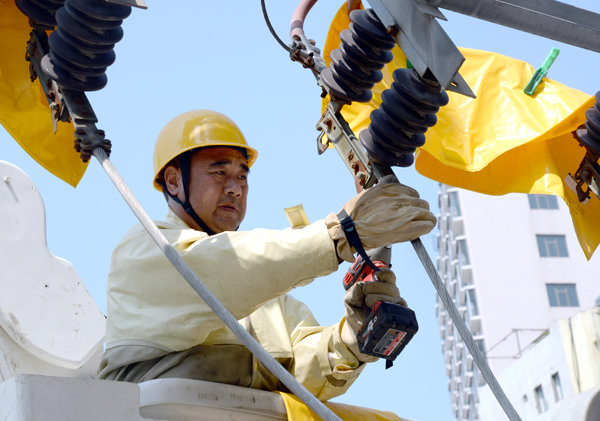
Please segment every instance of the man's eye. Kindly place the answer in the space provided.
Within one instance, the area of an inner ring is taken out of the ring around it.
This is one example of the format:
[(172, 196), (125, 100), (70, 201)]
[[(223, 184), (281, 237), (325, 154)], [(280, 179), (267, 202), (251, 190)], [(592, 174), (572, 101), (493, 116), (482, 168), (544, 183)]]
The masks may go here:
[(247, 180), (247, 176), (246, 175), (242, 175), (238, 177), (243, 180)]

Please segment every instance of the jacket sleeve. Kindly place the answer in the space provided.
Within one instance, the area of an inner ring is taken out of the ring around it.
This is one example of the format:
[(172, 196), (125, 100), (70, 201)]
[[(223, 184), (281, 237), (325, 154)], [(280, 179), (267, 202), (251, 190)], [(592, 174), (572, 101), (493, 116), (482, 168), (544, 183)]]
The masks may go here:
[[(269, 300), (284, 295), (295, 286), (311, 282), (315, 277), (324, 276), (336, 270), (338, 265), (334, 246), (323, 221), (319, 221), (300, 229), (287, 229), (279, 231), (259, 229), (246, 232), (226, 232), (210, 237), (201, 232), (166, 223), (159, 224), (161, 231), (203, 283), (237, 319), (246, 317)], [(117, 346), (121, 342), (147, 344), (171, 351), (182, 351), (204, 342), (209, 333), (224, 326), (222, 322), (169, 262), (142, 227), (137, 226), (132, 229), (119, 244), (113, 254), (108, 284), (108, 303), (107, 348)]]
[(291, 369), (292, 374), (312, 393), (322, 402), (344, 394), (365, 367), (343, 343), (340, 335), (341, 327), (346, 320), (342, 319), (338, 324), (328, 327), (320, 326), (306, 305), (288, 295), (285, 299), (285, 316), (294, 356), (294, 362)]

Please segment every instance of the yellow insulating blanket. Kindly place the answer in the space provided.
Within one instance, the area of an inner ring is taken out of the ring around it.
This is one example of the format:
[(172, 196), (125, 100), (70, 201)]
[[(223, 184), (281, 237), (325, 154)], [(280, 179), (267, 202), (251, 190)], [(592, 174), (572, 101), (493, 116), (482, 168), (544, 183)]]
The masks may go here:
[[(325, 402), (324, 404), (328, 407), (344, 421), (402, 421), (402, 419), (393, 413), (388, 411), (383, 411), (366, 408), (338, 403)], [(294, 395), (281, 392), (279, 392), (283, 398), (289, 421), (322, 421), (322, 418), (304, 404), (299, 398)]]
[(8, 132), (32, 158), (53, 174), (74, 187), (79, 183), (87, 167), (81, 160), (78, 153), (74, 149), (74, 128), (72, 123), (59, 122), (57, 134), (53, 134), (51, 115), (46, 97), (38, 79), (31, 83), (29, 76), (29, 62), (25, 61), (26, 45), (30, 37), (31, 28), (27, 18), (17, 8), (13, 0), (0, 2), (0, 122)]
[[(490, 195), (513, 193), (549, 194), (561, 196), (569, 207), (577, 236), (584, 253), (589, 260), (600, 241), (600, 200), (593, 196), (586, 206), (579, 202), (576, 194), (565, 183), (566, 176), (576, 172), (585, 154), (571, 133), (585, 121), (585, 111), (593, 105), (594, 97), (545, 78), (533, 98), (522, 92), (536, 70), (527, 63), (498, 54), (470, 49), (460, 49), (466, 60), (460, 72), (477, 96), (475, 100), (449, 91), (450, 103), (438, 111), (438, 124), (427, 132), (427, 142), (416, 154), (416, 169), (422, 175), (445, 184)], [(356, 134), (369, 126), (369, 114), (380, 105), (382, 92), (391, 86), (393, 70), (406, 67), (406, 57), (397, 46), (393, 51), (394, 60), (383, 69), (384, 80), (374, 86), (372, 100), (366, 104), (354, 103), (343, 108), (342, 113)], [(339, 10), (330, 27), (323, 55), (329, 65), (330, 52), (339, 46), (339, 33), (349, 26), (347, 6), (343, 5)], [(321, 105), (324, 110), (328, 102), (326, 98)]]

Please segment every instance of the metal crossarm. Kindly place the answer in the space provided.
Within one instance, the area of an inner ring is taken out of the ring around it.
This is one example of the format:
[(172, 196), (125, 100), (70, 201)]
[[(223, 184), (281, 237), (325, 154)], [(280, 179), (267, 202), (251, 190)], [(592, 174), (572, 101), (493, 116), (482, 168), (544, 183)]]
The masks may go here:
[(431, 6), (438, 7), (465, 15), (561, 42), (600, 53), (600, 14), (554, 0), (415, 0), (416, 2)]

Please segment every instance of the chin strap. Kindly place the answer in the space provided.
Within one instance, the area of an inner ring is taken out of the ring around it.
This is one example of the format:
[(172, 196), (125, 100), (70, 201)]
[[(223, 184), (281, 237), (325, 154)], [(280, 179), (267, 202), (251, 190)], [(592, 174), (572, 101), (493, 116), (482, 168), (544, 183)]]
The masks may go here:
[(182, 206), (186, 213), (191, 216), (194, 220), (202, 229), (206, 233), (211, 236), (216, 234), (197, 214), (189, 202), (189, 198), (188, 191), (190, 171), (190, 153), (187, 152), (180, 155), (180, 168), (182, 176), (182, 180), (184, 191), (185, 201), (183, 202), (169, 192), (163, 179), (160, 183), (165, 193), (178, 204)]

